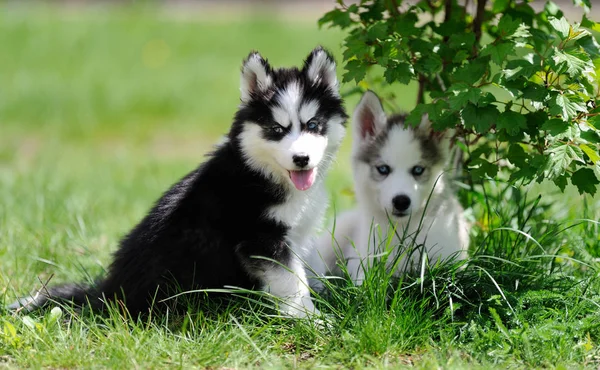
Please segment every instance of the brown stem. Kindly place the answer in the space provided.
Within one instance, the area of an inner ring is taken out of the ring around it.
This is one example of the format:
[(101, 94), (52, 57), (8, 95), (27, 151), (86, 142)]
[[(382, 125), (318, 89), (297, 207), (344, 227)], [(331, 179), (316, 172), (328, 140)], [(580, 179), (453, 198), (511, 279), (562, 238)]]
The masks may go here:
[(450, 20), (452, 12), (452, 1), (454, 0), (445, 0), (445, 6), (444, 10), (445, 12), (444, 19), (444, 23)]
[[(445, 0), (444, 7), (444, 24), (450, 21), (450, 20), (452, 13), (452, 1), (454, 0)], [(443, 40), (444, 40), (444, 43), (447, 43), (449, 39), (449, 36), (445, 36)]]
[(424, 103), (425, 87), (427, 80), (422, 74), (419, 74), (419, 85), (417, 97), (417, 104), (421, 104)]
[(478, 48), (479, 43), (482, 35), (482, 30), (481, 30), (485, 13), (485, 9), (487, 0), (478, 0), (477, 3), (476, 13), (475, 17), (473, 21), (473, 32), (475, 33), (476, 41), (474, 48), (474, 54)]

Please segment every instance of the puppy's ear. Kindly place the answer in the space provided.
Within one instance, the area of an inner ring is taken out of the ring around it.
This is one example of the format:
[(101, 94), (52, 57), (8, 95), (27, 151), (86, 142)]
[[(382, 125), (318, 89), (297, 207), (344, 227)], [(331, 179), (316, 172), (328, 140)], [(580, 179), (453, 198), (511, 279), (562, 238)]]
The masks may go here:
[(383, 130), (387, 124), (387, 119), (380, 100), (378, 96), (372, 91), (368, 90), (364, 94), (361, 99), (354, 112), (353, 122), (355, 137), (361, 140), (373, 137)]
[(333, 93), (337, 96), (339, 95), (338, 88), (338, 81), (336, 75), (336, 64), (334, 59), (331, 54), (321, 47), (319, 46), (312, 51), (304, 62), (303, 72), (305, 73), (309, 80), (316, 84), (322, 83), (328, 86)]
[(417, 130), (422, 133), (422, 135), (430, 137), (430, 138), (440, 142), (443, 140), (448, 139), (449, 135), (448, 134), (448, 130), (438, 131), (434, 130), (432, 126), (432, 122), (428, 119), (428, 114), (424, 114), (418, 127), (417, 126)]
[(266, 60), (257, 52), (253, 52), (244, 60), (241, 72), (241, 84), (240, 82), (241, 99), (242, 103), (247, 103), (251, 100), (252, 96), (268, 90), (272, 83), (272, 76), (271, 78), (272, 69)]

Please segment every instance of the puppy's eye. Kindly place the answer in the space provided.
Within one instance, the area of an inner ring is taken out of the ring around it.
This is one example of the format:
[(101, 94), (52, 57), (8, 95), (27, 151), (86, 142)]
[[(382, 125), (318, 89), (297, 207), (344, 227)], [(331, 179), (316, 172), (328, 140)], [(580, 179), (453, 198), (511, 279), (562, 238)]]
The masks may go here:
[(283, 127), (277, 124), (274, 125), (269, 128), (275, 133), (279, 134), (283, 133), (284, 130)]
[(418, 166), (414, 166), (411, 170), (411, 174), (414, 176), (419, 176), (423, 174), (425, 170), (425, 168), (421, 166), (417, 165)]
[(380, 165), (375, 167), (379, 174), (386, 176), (391, 172), (391, 168), (387, 165)]
[(315, 131), (317, 130), (319, 126), (319, 122), (314, 118), (313, 118), (309, 120), (306, 125), (307, 130), (311, 131)]

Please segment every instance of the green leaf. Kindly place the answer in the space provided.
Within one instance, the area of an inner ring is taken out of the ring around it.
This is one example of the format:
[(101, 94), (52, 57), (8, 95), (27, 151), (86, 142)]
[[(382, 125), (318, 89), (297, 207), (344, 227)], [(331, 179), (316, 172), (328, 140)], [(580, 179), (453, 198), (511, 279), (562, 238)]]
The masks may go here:
[(591, 1), (589, 0), (573, 0), (573, 4), (577, 6), (579, 6), (583, 8), (584, 12), (589, 12), (591, 7)]
[(571, 179), (571, 183), (577, 187), (580, 194), (588, 193), (593, 196), (596, 192), (596, 187), (600, 182), (594, 173), (593, 169), (585, 168), (581, 168), (572, 174)]
[(448, 21), (441, 23), (437, 26), (432, 27), (436, 33), (440, 35), (445, 37), (449, 37), (455, 34), (464, 33), (466, 28), (465, 22), (461, 20), (457, 20), (455, 18)]
[(576, 49), (572, 49), (565, 52), (562, 51), (557, 48), (554, 48), (554, 53), (552, 58), (556, 64), (556, 65), (560, 65), (564, 63), (566, 67), (566, 71), (570, 76), (574, 78), (578, 77), (581, 73), (585, 71), (588, 73), (593, 72), (593, 65), (588, 55), (583, 51)]
[(460, 51), (456, 52), (452, 60), (453, 63), (460, 63), (467, 59), (468, 58), (470, 54), (468, 51), (464, 50), (458, 50)]
[(374, 21), (378, 21), (383, 19), (385, 9), (385, 5), (383, 1), (374, 1), (373, 3), (367, 6), (361, 6), (361, 9), (367, 9), (359, 13), (360, 19), (366, 23), (371, 23)]
[(583, 131), (583, 129), (580, 133), (580, 138), (590, 143), (596, 143), (596, 144), (600, 143), (600, 137), (599, 133), (595, 131), (590, 129), (590, 130)]
[(548, 0), (545, 5), (544, 9), (546, 13), (555, 17), (562, 17), (563, 15), (562, 11), (561, 11), (559, 6), (552, 1)]
[(416, 27), (415, 24), (419, 21), (418, 17), (415, 13), (409, 12), (411, 13), (405, 13), (394, 19), (393, 30), (402, 36), (407, 37), (419, 35), (422, 31), (422, 28)]
[(349, 36), (345, 41), (345, 49), (343, 53), (343, 58), (346, 60), (350, 60), (356, 56), (362, 55), (369, 52), (370, 48), (371, 47), (367, 46), (363, 39), (359, 37)]
[(552, 180), (557, 187), (558, 187), (563, 193), (567, 185), (567, 178), (564, 174), (562, 175), (557, 177), (552, 179)]
[(588, 110), (583, 102), (572, 101), (571, 99), (576, 97), (561, 94), (557, 94), (554, 98), (549, 101), (550, 114), (555, 115), (562, 115), (562, 119), (565, 121), (568, 121), (577, 116), (577, 112), (584, 112)]
[(406, 123), (407, 123), (414, 127), (417, 127), (420, 123), (424, 114), (427, 113), (428, 107), (431, 104), (426, 104), (420, 103), (422, 104), (419, 104), (410, 112), (406, 118)]
[(571, 141), (575, 141), (579, 139), (581, 134), (581, 131), (578, 124), (570, 124), (564, 132), (556, 136), (557, 139)]
[(478, 107), (470, 103), (468, 103), (466, 107), (461, 111), (461, 114), (465, 127), (470, 128), (474, 128), (479, 133), (484, 133), (488, 132), (492, 125), (496, 124), (498, 117), (500, 113), (494, 105), (490, 105), (483, 107)]
[(501, 18), (498, 24), (498, 30), (502, 37), (506, 37), (511, 35), (518, 29), (521, 22), (519, 19), (514, 19), (508, 14), (504, 14)]
[(460, 125), (460, 118), (457, 112), (451, 112), (446, 110), (443, 114), (433, 122), (432, 127), (436, 130), (441, 131), (445, 129), (451, 128), (453, 129)]
[(510, 174), (509, 181), (514, 183), (518, 180), (522, 180), (526, 182), (527, 183), (531, 181), (536, 176), (537, 172), (537, 168), (528, 165)]
[(475, 34), (471, 32), (466, 33), (459, 33), (451, 35), (449, 39), (448, 44), (451, 49), (462, 49), (471, 50), (476, 40)]
[(480, 55), (485, 56), (490, 55), (493, 62), (498, 65), (501, 66), (508, 56), (515, 55), (515, 44), (512, 42), (503, 42), (496, 44), (489, 44), (482, 50)]
[(525, 24), (526, 23), (521, 23), (517, 29), (510, 37), (511, 39), (524, 38), (528, 38), (532, 36), (530, 32), (530, 27)]
[(420, 123), (422, 118), (423, 114), (427, 113), (431, 121), (436, 121), (440, 119), (444, 115), (445, 111), (448, 107), (447, 103), (443, 100), (440, 99), (433, 103), (422, 103), (417, 105), (410, 113), (407, 117), (406, 120), (407, 123), (415, 127)]
[(376, 60), (378, 64), (384, 67), (388, 67), (388, 63), (389, 64), (391, 60), (392, 62), (397, 61), (398, 55), (397, 42), (390, 40), (385, 40), (380, 43), (380, 47), (375, 47), (373, 55)]
[(493, 3), (492, 12), (496, 14), (504, 12), (504, 11), (508, 6), (511, 2), (511, 0), (495, 0)]
[(427, 55), (420, 59), (417, 65), (415, 66), (419, 71), (430, 74), (435, 74), (441, 71), (443, 66), (443, 62), (441, 58), (436, 54), (431, 53)]
[(403, 84), (407, 84), (415, 77), (414, 72), (412, 65), (402, 62), (394, 66), (389, 66), (384, 73), (384, 77), (389, 84), (391, 84), (394, 82), (398, 82)]
[(491, 163), (486, 160), (482, 158), (477, 158), (471, 161), (471, 165), (469, 168), (469, 173), (476, 178), (483, 179), (488, 177), (493, 179), (497, 175), (498, 171), (498, 165)]
[(440, 119), (445, 114), (447, 109), (448, 109), (448, 105), (446, 101), (441, 99), (434, 102), (435, 103), (427, 104), (426, 107), (426, 111), (431, 119), (436, 121)]
[(526, 87), (522, 90), (523, 98), (528, 99), (539, 102), (544, 102), (546, 97), (548, 93), (547, 89), (543, 86), (532, 82), (528, 82)]
[(557, 136), (561, 134), (567, 130), (569, 128), (570, 124), (560, 119), (550, 119), (543, 124), (540, 129), (546, 131), (548, 131), (549, 134), (553, 136)]
[(383, 40), (389, 37), (389, 34), (387, 28), (387, 23), (383, 22), (379, 22), (371, 26), (367, 29), (367, 41)]
[(472, 88), (467, 85), (467, 87), (463, 89), (459, 90), (452, 90), (451, 93), (452, 95), (449, 96), (448, 101), (450, 108), (454, 110), (460, 110), (469, 102), (476, 104), (482, 96), (482, 91), (478, 88)]
[(414, 52), (424, 55), (432, 53), (434, 46), (432, 43), (422, 39), (417, 39), (415, 40), (411, 40), (409, 43), (409, 49), (413, 51)]
[(460, 67), (454, 72), (453, 76), (455, 81), (462, 81), (470, 85), (474, 84), (481, 79), (486, 72), (489, 65), (486, 59), (479, 58), (474, 61), (470, 63), (464, 65)]
[(352, 21), (350, 16), (350, 12), (347, 12), (340, 9), (335, 9), (326, 13), (323, 17), (318, 20), (319, 27), (321, 27), (325, 24), (330, 23), (330, 27), (337, 26), (342, 29), (346, 28), (352, 24)]
[(600, 56), (600, 46), (594, 37), (590, 36), (587, 36), (577, 40), (576, 44), (580, 46), (587, 53), (591, 59), (595, 60), (596, 59)]
[(584, 27), (591, 29), (595, 31), (600, 32), (600, 23), (598, 23), (587, 18), (588, 17), (584, 14), (582, 18), (581, 26)]
[(596, 129), (600, 130), (600, 113), (599, 115), (595, 115), (590, 117), (589, 116), (587, 122), (593, 127)]
[(512, 144), (509, 148), (508, 154), (507, 155), (507, 159), (512, 163), (521, 168), (526, 166), (529, 155), (524, 151), (523, 147), (519, 144)]
[(497, 125), (497, 129), (504, 129), (509, 135), (513, 136), (517, 135), (527, 127), (526, 122), (526, 118), (522, 115), (516, 112), (512, 111), (506, 111), (501, 113), (498, 119)]
[(574, 41), (590, 35), (592, 34), (588, 31), (588, 30), (580, 28), (580, 24), (574, 23), (576, 24), (571, 25), (571, 27), (568, 39), (570, 41)]
[(552, 26), (558, 33), (563, 40), (568, 38), (571, 27), (567, 20), (563, 17), (559, 19), (554, 17), (549, 17), (548, 20), (549, 22)]
[(531, 166), (532, 167), (537, 169), (537, 174), (542, 175), (547, 168), (548, 168), (550, 164), (550, 160), (547, 155), (542, 155), (536, 154), (531, 157), (531, 158), (529, 162)]
[(532, 63), (527, 60), (523, 59), (518, 59), (516, 60), (512, 60), (507, 63), (506, 68), (502, 71), (504, 76), (508, 80), (516, 79), (521, 76), (528, 79), (541, 69), (541, 67)]
[(582, 150), (588, 157), (593, 163), (600, 161), (600, 156), (597, 150), (592, 149), (591, 147), (586, 144), (579, 144), (579, 146)]
[(558, 143), (546, 152), (549, 156), (550, 163), (549, 170), (549, 178), (554, 178), (563, 174), (565, 171), (574, 160), (585, 163), (583, 160), (583, 151), (578, 147), (572, 145)]
[(367, 66), (359, 61), (357, 60), (351, 60), (345, 65), (346, 72), (343, 76), (343, 82), (349, 82), (353, 80), (357, 83), (364, 79), (366, 74), (366, 70)]
[(478, 101), (478, 105), (482, 107), (485, 106), (489, 105), (497, 101), (495, 97), (492, 93), (488, 92), (487, 92), (481, 96)]

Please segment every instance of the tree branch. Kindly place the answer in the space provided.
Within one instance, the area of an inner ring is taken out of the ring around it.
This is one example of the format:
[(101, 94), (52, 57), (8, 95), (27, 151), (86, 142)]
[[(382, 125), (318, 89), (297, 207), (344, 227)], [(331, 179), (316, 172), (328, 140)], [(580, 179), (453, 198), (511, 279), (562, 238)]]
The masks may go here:
[[(452, 1), (454, 0), (445, 0), (444, 7), (444, 24), (450, 21), (452, 13)], [(448, 42), (449, 38), (449, 36), (444, 36), (444, 43)]]
[(425, 87), (427, 80), (424, 75), (420, 74), (419, 73), (418, 79), (419, 77), (419, 85), (417, 97), (417, 105), (420, 104), (424, 103)]
[(473, 31), (475, 35), (476, 39), (474, 46), (474, 54), (478, 48), (479, 44), (482, 34), (481, 28), (483, 23), (483, 19), (485, 15), (485, 9), (487, 0), (478, 0), (477, 3), (476, 13), (475, 17), (473, 21)]

